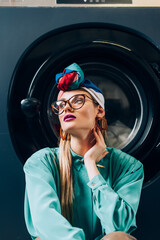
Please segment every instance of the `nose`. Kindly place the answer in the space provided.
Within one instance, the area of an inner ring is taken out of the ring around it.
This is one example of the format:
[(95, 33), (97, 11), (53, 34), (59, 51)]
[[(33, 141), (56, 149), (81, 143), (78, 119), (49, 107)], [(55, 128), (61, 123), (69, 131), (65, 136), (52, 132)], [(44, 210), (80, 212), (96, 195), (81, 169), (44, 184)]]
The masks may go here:
[(73, 112), (73, 108), (70, 106), (69, 102), (67, 102), (64, 108), (64, 112), (65, 112), (69, 110), (69, 111)]

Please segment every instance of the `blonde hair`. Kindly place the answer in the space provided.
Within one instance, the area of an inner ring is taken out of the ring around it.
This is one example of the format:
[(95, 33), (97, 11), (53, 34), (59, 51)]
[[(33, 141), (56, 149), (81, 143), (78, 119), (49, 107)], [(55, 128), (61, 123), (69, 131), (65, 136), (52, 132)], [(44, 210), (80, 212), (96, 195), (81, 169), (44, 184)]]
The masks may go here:
[[(60, 139), (59, 144), (59, 166), (60, 186), (60, 195), (61, 211), (63, 216), (72, 224), (73, 218), (73, 201), (74, 197), (73, 182), (72, 162), (72, 159), (70, 149), (70, 134), (67, 134), (65, 140)], [(107, 145), (107, 134), (106, 130), (103, 130), (101, 131), (105, 142)], [(104, 121), (100, 120), (98, 120), (98, 125), (102, 128), (104, 128)]]

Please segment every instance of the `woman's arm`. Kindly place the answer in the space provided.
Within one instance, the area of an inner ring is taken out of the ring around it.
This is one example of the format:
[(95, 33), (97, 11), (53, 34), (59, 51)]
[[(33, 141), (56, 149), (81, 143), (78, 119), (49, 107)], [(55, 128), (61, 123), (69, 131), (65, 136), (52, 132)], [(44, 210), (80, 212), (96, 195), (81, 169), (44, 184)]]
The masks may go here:
[(117, 231), (121, 231), (130, 233), (137, 228), (135, 218), (139, 203), (141, 191), (142, 186), (144, 177), (143, 164), (134, 158), (127, 154), (117, 149), (110, 159), (110, 163), (105, 171), (108, 171), (109, 177), (113, 187), (110, 186), (99, 172), (97, 168), (96, 163), (106, 155), (104, 139), (99, 129), (97, 131), (93, 131), (96, 141), (95, 145), (84, 155), (84, 160), (90, 181), (87, 185), (92, 189), (93, 197), (93, 203), (95, 212), (99, 218), (101, 222), (102, 227), (105, 234)]
[(101, 223), (105, 234), (116, 231), (121, 231), (129, 233), (136, 229), (136, 223), (135, 219), (137, 210), (138, 208), (141, 191), (144, 175), (143, 169), (143, 165), (139, 161), (135, 162), (134, 170), (132, 166), (132, 172), (131, 170), (131, 166), (129, 171), (127, 171), (123, 178), (117, 178), (117, 183), (114, 187), (114, 189), (109, 186), (101, 174), (98, 174), (92, 178), (88, 185), (92, 190), (93, 196), (93, 200), (94, 208), (95, 212), (101, 221)]
[(24, 167), (25, 176), (26, 180), (25, 203), (25, 217), (27, 228), (31, 236), (38, 237), (43, 240), (53, 240), (51, 239), (58, 240), (62, 239), (69, 240), (84, 240), (85, 238), (84, 232), (82, 229), (74, 227), (61, 215), (61, 208), (59, 199), (57, 195), (57, 186), (54, 179), (53, 174), (53, 170), (48, 163), (47, 157), (48, 159), (47, 152), (41, 156), (33, 155), (26, 163)]

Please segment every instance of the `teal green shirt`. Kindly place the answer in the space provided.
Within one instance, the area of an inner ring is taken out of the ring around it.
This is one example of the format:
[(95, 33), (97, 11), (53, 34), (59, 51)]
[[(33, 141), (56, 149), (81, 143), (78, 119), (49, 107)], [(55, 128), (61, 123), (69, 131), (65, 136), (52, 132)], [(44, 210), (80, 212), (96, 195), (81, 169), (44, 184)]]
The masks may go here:
[[(107, 147), (109, 153), (98, 163), (105, 168), (97, 167), (100, 173), (94, 177), (89, 181), (88, 175), (84, 163), (83, 156), (78, 155), (70, 149), (72, 157), (73, 167), (72, 166), (73, 176), (73, 185), (75, 198), (73, 204), (73, 224), (71, 225), (61, 214), (59, 173), (53, 161), (53, 149), (49, 148), (45, 148), (33, 154), (25, 163), (24, 168), (26, 183), (24, 208), (25, 212), (25, 220), (28, 231), (33, 240), (38, 236), (43, 240), (59, 240), (63, 239), (68, 240), (96, 240), (100, 239), (106, 234), (116, 231), (122, 231), (129, 234), (137, 228), (136, 223), (136, 213), (138, 208), (141, 192), (144, 177), (143, 164), (131, 156), (115, 148)], [(56, 162), (58, 166), (59, 147), (54, 148)]]

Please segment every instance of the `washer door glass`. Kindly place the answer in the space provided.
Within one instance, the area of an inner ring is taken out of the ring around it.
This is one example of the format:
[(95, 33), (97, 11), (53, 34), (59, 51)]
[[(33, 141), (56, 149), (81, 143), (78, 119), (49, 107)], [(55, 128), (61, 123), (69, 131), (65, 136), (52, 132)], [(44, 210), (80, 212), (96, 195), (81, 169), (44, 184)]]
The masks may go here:
[[(110, 64), (102, 63), (97, 63), (91, 64), (86, 65), (87, 70), (85, 71), (88, 78), (93, 80), (99, 87), (103, 92), (105, 98), (106, 112), (106, 117), (108, 124), (108, 134), (107, 132), (108, 140), (108, 145), (117, 148), (122, 149), (131, 143), (131, 142), (135, 137), (137, 135), (142, 123), (143, 113), (143, 109), (142, 100), (144, 103), (146, 99), (141, 99), (142, 93), (144, 94), (142, 87), (137, 88), (134, 82), (130, 79), (134, 78), (132, 73), (132, 78), (130, 78), (131, 73), (127, 69), (124, 71), (123, 67), (114, 63)], [(85, 69), (85, 65), (83, 68)]]

